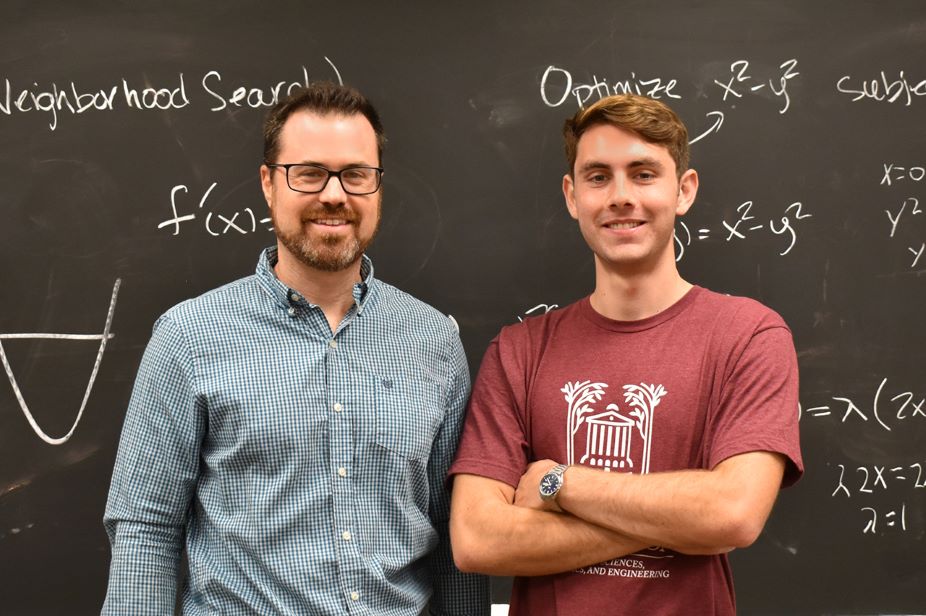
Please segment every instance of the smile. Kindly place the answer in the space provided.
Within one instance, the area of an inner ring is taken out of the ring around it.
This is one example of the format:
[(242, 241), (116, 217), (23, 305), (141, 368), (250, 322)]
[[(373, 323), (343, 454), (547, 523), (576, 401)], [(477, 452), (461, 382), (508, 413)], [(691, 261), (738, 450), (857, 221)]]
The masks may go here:
[(329, 226), (333, 227), (342, 226), (350, 224), (348, 221), (341, 219), (317, 219), (310, 221), (314, 224), (325, 226)]
[(610, 229), (619, 230), (624, 230), (633, 229), (639, 227), (645, 223), (638, 221), (632, 222), (624, 222), (612, 223), (604, 226)]

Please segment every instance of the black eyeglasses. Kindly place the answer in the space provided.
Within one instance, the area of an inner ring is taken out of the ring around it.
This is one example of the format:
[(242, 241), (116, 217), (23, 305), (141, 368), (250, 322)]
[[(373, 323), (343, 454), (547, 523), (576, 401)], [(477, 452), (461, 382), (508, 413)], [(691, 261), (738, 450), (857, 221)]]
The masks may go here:
[(318, 193), (324, 190), (332, 176), (338, 178), (345, 193), (353, 195), (365, 195), (375, 193), (380, 187), (383, 169), (379, 167), (359, 166), (352, 166), (338, 171), (334, 171), (318, 165), (306, 164), (273, 164), (264, 162), (268, 168), (284, 168), (288, 187), (294, 191), (311, 194)]

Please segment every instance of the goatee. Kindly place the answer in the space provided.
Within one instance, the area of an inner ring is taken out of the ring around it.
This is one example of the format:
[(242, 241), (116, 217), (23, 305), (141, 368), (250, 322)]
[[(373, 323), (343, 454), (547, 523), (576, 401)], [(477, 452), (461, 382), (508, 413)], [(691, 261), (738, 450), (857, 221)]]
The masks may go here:
[[(282, 229), (278, 223), (275, 211), (271, 207), (271, 216), (276, 236), (286, 249), (298, 260), (308, 266), (321, 271), (336, 272), (346, 269), (356, 263), (376, 235), (379, 224), (379, 210), (375, 214), (377, 218), (373, 234), (363, 242), (354, 234), (346, 238), (335, 234), (323, 234), (319, 239), (313, 240), (303, 230), (308, 223), (315, 218), (324, 218), (327, 212), (306, 213), (300, 218), (301, 225), (299, 230), (292, 232)], [(343, 213), (338, 217), (344, 217), (349, 224), (357, 225), (357, 216)]]

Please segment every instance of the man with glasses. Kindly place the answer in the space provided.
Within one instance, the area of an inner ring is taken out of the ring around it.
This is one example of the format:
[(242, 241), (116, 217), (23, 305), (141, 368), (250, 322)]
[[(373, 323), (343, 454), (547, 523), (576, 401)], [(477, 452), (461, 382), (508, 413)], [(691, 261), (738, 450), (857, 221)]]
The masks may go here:
[(278, 242), (262, 253), (255, 274), (175, 306), (157, 321), (137, 378), (125, 422), (104, 521), (113, 549), (105, 614), (170, 614), (174, 608), (184, 541), (190, 576), (181, 590), (183, 614), (362, 614), (367, 615), (488, 614), (487, 580), (458, 572), (452, 560), (447, 529), (450, 503), (444, 480), (454, 454), (469, 390), (468, 368), (458, 334), (447, 316), (374, 277), (372, 263), (364, 253), (377, 231), (381, 208), (383, 128), (374, 107), (356, 89), (330, 84), (315, 84), (281, 101), (266, 117), (261, 182)]

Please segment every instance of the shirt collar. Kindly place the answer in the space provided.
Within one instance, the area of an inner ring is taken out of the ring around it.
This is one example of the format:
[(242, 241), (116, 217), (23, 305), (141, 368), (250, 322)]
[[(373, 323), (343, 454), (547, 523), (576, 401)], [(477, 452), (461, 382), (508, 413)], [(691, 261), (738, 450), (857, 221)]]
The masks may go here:
[[(301, 295), (295, 290), (288, 287), (279, 280), (274, 272), (274, 268), (278, 260), (278, 249), (275, 245), (262, 250), (256, 269), (256, 275), (261, 284), (270, 294), (279, 305), (285, 308), (291, 307), (293, 303), (302, 300)], [(353, 286), (352, 293), (358, 315), (362, 313), (372, 294), (369, 292), (374, 282), (374, 271), (372, 260), (364, 253), (361, 258), (360, 276), (362, 280)]]

